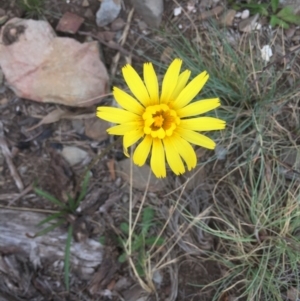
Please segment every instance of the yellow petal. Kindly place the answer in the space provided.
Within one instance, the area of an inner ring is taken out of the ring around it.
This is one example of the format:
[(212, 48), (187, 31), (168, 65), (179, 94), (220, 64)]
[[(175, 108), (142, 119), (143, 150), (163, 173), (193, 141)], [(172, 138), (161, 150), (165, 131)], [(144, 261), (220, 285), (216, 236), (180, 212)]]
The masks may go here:
[(187, 141), (180, 137), (177, 133), (173, 133), (172, 137), (171, 137), (174, 142), (174, 144), (179, 154), (183, 159), (185, 162), (187, 166), (188, 170), (194, 169), (197, 163), (197, 159), (196, 154), (192, 146)]
[(195, 96), (199, 93), (207, 81), (209, 77), (209, 76), (206, 71), (204, 71), (194, 78), (181, 92), (176, 99), (173, 105), (174, 110), (175, 109), (179, 109), (185, 106), (191, 101), (192, 101)]
[(141, 138), (142, 138), (144, 134), (142, 129), (138, 129), (138, 130), (126, 133), (123, 138), (123, 149), (124, 153), (128, 158), (129, 156), (128, 151), (128, 147), (129, 147), (134, 144)]
[(182, 119), (180, 123), (180, 127), (186, 129), (197, 131), (208, 131), (224, 129), (226, 125), (226, 122), (220, 119), (212, 117), (197, 117), (199, 118)]
[(135, 122), (131, 122), (125, 123), (111, 127), (106, 131), (111, 135), (124, 135), (129, 132), (138, 130), (143, 126), (143, 122), (142, 121), (139, 121)]
[(162, 90), (160, 99), (160, 103), (168, 103), (172, 94), (176, 87), (178, 81), (180, 70), (182, 64), (182, 60), (180, 59), (175, 59), (170, 65), (167, 70), (162, 83)]
[(183, 90), (187, 83), (190, 76), (191, 72), (190, 70), (186, 70), (180, 74), (178, 80), (177, 84), (174, 91), (173, 92), (170, 98), (171, 101), (176, 99), (182, 90)]
[(181, 118), (186, 117), (198, 115), (205, 113), (214, 109), (220, 106), (220, 102), (219, 98), (214, 98), (212, 99), (208, 99), (196, 101), (176, 111), (177, 115)]
[(152, 150), (151, 158), (150, 162), (151, 168), (156, 177), (161, 178), (166, 176), (165, 156), (164, 149), (161, 139), (155, 138), (157, 139), (153, 139)]
[(144, 79), (145, 84), (148, 91), (148, 93), (150, 97), (150, 101), (149, 105), (152, 105), (159, 104), (159, 88), (157, 76), (153, 67), (152, 63), (145, 63), (143, 67)]
[(173, 137), (166, 137), (163, 139), (164, 147), (165, 145), (166, 158), (169, 165), (173, 172), (177, 175), (183, 174), (185, 171), (184, 165), (180, 156), (175, 145), (174, 144), (174, 140), (171, 138)]
[(208, 149), (214, 149), (216, 145), (214, 141), (211, 139), (201, 134), (194, 131), (185, 129), (178, 127), (176, 130), (179, 135), (184, 139), (189, 142), (193, 144), (201, 146)]
[(142, 115), (145, 109), (136, 99), (122, 90), (116, 87), (114, 87), (113, 90), (113, 95), (119, 105), (126, 110), (139, 115)]
[(114, 123), (122, 123), (127, 122), (136, 121), (140, 120), (141, 117), (131, 112), (126, 111), (122, 109), (112, 107), (108, 107), (102, 106), (104, 107), (99, 107), (98, 106), (96, 115), (100, 118), (107, 121)]
[(141, 103), (145, 107), (149, 105), (149, 96), (148, 92), (144, 83), (138, 74), (131, 65), (127, 64), (122, 69), (122, 73), (126, 83), (133, 94)]
[(150, 135), (146, 135), (142, 142), (138, 145), (133, 155), (133, 161), (136, 165), (141, 166), (143, 166), (145, 163), (148, 156), (149, 155), (152, 144), (152, 140), (153, 140)]

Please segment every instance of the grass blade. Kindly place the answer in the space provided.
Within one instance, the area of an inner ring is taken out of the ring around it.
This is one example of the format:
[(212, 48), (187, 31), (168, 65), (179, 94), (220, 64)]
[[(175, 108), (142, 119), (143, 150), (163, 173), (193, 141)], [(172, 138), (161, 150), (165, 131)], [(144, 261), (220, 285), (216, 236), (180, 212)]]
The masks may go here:
[(80, 194), (76, 202), (76, 206), (78, 206), (82, 200), (83, 200), (86, 195), (89, 181), (90, 177), (90, 171), (87, 171), (83, 181)]
[(40, 236), (44, 235), (58, 227), (62, 225), (65, 221), (63, 220), (59, 220), (58, 222), (50, 226), (49, 226), (42, 230), (36, 233), (36, 236)]
[(72, 237), (73, 230), (73, 226), (71, 224), (68, 229), (68, 233), (67, 238), (65, 252), (64, 269), (64, 278), (65, 282), (66, 290), (69, 291), (69, 281), (70, 263), (70, 252)]
[(43, 197), (49, 201), (59, 206), (60, 207), (65, 208), (65, 204), (59, 200), (57, 199), (52, 195), (40, 189), (36, 188), (34, 188), (35, 193), (40, 196)]
[(44, 224), (49, 222), (55, 219), (57, 219), (63, 215), (65, 213), (61, 212), (59, 212), (57, 213), (51, 214), (50, 216), (44, 219), (36, 225), (38, 226), (38, 227), (43, 225)]

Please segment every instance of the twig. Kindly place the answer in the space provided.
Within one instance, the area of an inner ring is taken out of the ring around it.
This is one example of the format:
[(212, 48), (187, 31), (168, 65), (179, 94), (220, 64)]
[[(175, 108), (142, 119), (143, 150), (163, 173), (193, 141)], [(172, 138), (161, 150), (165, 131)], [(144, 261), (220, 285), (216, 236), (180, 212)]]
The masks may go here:
[(5, 158), (10, 171), (11, 175), (13, 178), (17, 187), (18, 187), (19, 191), (23, 191), (24, 187), (24, 186), (16, 168), (13, 163), (12, 158), (12, 156), (7, 144), (6, 140), (4, 136), (3, 125), (1, 121), (0, 124), (0, 146), (2, 150), (2, 152)]
[[(125, 44), (128, 34), (131, 22), (132, 17), (134, 12), (134, 9), (130, 9), (132, 10), (129, 12), (125, 28), (124, 29), (123, 33), (119, 40), (119, 41), (122, 47)], [(120, 57), (120, 50), (113, 58), (113, 63), (111, 69), (111, 76), (113, 77), (115, 75), (117, 67)], [(124, 56), (130, 57), (130, 53)]]

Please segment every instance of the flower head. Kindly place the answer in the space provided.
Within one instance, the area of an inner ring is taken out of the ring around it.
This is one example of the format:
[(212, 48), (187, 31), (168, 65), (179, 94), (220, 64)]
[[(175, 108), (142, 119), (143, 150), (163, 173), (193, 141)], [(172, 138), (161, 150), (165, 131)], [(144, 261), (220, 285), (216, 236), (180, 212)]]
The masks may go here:
[(193, 169), (197, 163), (196, 153), (190, 143), (209, 149), (214, 149), (216, 145), (214, 141), (198, 132), (205, 131), (225, 129), (225, 122), (217, 118), (209, 117), (197, 117), (220, 106), (219, 98), (192, 101), (205, 84), (209, 77), (205, 70), (188, 83), (191, 71), (187, 70), (180, 72), (182, 60), (176, 58), (170, 65), (165, 74), (160, 91), (157, 75), (151, 63), (144, 63), (143, 68), (143, 81), (131, 65), (127, 65), (122, 68), (123, 77), (133, 96), (116, 87), (113, 90), (113, 95), (121, 108), (117, 108), (101, 106), (97, 108), (97, 116), (116, 125), (108, 129), (108, 133), (114, 135), (123, 135), (124, 154), (128, 155), (127, 148), (139, 141), (133, 155), (133, 162), (139, 166), (144, 165), (151, 151), (150, 165), (153, 172), (157, 177), (166, 177), (166, 160), (174, 174), (179, 175), (185, 173), (185, 163), (188, 170)]

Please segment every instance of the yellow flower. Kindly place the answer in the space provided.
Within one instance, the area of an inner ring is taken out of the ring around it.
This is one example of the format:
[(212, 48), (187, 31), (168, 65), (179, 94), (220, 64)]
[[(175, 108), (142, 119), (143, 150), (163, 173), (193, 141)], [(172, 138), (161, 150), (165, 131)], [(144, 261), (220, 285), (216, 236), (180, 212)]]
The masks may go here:
[(186, 70), (180, 74), (182, 60), (176, 58), (168, 68), (164, 77), (160, 94), (158, 80), (152, 63), (144, 63), (143, 68), (143, 81), (131, 65), (127, 65), (122, 68), (123, 77), (134, 97), (114, 86), (113, 95), (121, 108), (106, 107), (102, 106), (97, 108), (97, 116), (107, 121), (118, 124), (108, 129), (108, 133), (114, 135), (123, 135), (124, 154), (128, 155), (128, 147), (140, 141), (133, 154), (133, 162), (139, 166), (144, 165), (151, 151), (150, 165), (153, 172), (158, 178), (166, 176), (166, 160), (175, 175), (184, 174), (185, 168), (184, 161), (189, 171), (197, 165), (197, 158), (194, 150), (190, 143), (209, 149), (215, 149), (215, 141), (197, 132), (202, 131), (220, 130), (225, 128), (225, 121), (211, 117), (196, 117), (220, 106), (219, 98), (208, 99), (191, 102), (205, 84), (209, 76), (205, 70), (187, 84), (191, 72)]

